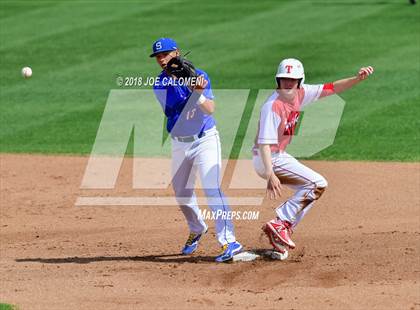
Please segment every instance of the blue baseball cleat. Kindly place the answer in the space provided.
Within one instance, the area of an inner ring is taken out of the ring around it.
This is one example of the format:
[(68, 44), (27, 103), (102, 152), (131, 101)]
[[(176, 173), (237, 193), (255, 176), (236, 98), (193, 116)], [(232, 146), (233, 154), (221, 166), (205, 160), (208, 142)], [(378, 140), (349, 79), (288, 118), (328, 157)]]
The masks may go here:
[(235, 241), (235, 242), (230, 243), (226, 244), (222, 247), (222, 254), (216, 257), (216, 262), (224, 262), (232, 259), (234, 255), (235, 255), (241, 252), (243, 248), (241, 244), (240, 243)]
[(208, 231), (206, 230), (205, 232), (200, 234), (196, 233), (190, 233), (188, 238), (183, 249), (182, 250), (182, 254), (185, 255), (189, 255), (195, 252), (198, 247), (198, 243), (203, 234), (204, 234)]

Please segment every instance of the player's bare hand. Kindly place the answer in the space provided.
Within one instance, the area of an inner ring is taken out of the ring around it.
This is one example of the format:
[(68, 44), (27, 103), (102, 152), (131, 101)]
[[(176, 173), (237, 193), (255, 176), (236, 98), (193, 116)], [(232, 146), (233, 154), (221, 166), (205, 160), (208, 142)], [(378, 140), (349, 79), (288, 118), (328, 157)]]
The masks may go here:
[(205, 89), (208, 84), (208, 82), (205, 78), (204, 75), (199, 75), (201, 76), (198, 76), (196, 81), (194, 89), (199, 92), (201, 92)]
[(281, 183), (277, 176), (273, 173), (272, 173), (268, 180), (267, 185), (267, 187), (266, 196), (273, 200), (274, 200), (280, 197), (281, 195)]
[(359, 70), (358, 74), (358, 78), (359, 80), (363, 80), (367, 78), (369, 75), (373, 74), (374, 70), (372, 66), (367, 66), (369, 67), (363, 67)]

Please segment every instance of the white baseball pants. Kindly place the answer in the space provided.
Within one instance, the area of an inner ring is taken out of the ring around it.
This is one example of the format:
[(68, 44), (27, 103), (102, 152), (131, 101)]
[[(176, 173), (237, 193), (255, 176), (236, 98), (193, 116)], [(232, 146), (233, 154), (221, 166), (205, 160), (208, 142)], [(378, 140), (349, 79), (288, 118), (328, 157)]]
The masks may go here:
[[(215, 127), (205, 132), (205, 136), (193, 142), (182, 142), (172, 139), (172, 183), (176, 196), (177, 201), (187, 221), (190, 231), (196, 233), (201, 233), (207, 230), (207, 226), (202, 218), (194, 190), (197, 171), (198, 170), (205, 195), (206, 195), (208, 204), (214, 214), (229, 214), (231, 211), (226, 198), (220, 189), (221, 183), (221, 169), (222, 165), (221, 156), (221, 146), (218, 132)], [(218, 216), (215, 220), (215, 225), (217, 240), (222, 245), (236, 241), (234, 234), (234, 227), (232, 221), (222, 216)]]
[[(276, 208), (276, 213), (278, 218), (291, 222), (294, 228), (303, 218), (312, 207), (314, 203), (322, 194), (325, 190), (328, 184), (325, 178), (316, 172), (302, 164), (292, 156), (284, 152), (280, 153), (272, 153), (272, 158), (273, 170), (282, 183), (296, 190), (293, 196)], [(254, 153), (253, 162), (255, 170), (260, 176), (264, 173), (264, 166), (258, 150)]]

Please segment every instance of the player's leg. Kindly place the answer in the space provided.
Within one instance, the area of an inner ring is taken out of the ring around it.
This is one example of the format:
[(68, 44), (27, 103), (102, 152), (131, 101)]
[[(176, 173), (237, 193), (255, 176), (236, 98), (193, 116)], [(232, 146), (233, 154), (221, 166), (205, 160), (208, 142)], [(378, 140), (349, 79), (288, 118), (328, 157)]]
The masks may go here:
[(201, 214), (194, 191), (194, 187), (196, 172), (193, 166), (193, 160), (188, 158), (186, 155), (187, 145), (177, 142), (173, 142), (172, 149), (172, 184), (178, 204), (186, 219), (190, 230), (190, 234), (182, 252), (184, 254), (190, 254), (194, 252), (198, 246), (198, 242), (203, 233), (207, 231), (207, 226), (204, 221)]
[[(276, 174), (279, 178), (282, 184), (288, 185), (296, 190), (295, 194), (276, 209), (277, 218), (265, 224), (263, 229), (267, 234), (271, 243), (277, 250), (282, 251), (282, 243), (294, 249), (295, 245), (291, 238), (292, 228), (298, 224), (312, 207), (315, 200), (319, 198), (325, 190), (328, 184), (324, 177), (304, 165), (285, 152), (284, 154), (278, 154), (273, 156), (273, 168)], [(260, 156), (253, 156), (254, 168), (260, 176), (264, 168)]]
[(216, 234), (218, 242), (223, 246), (223, 254), (215, 260), (220, 261), (224, 261), (232, 258), (234, 254), (239, 253), (242, 249), (242, 247), (236, 240), (234, 232), (234, 226), (230, 218), (231, 210), (225, 196), (220, 187), (222, 178), (221, 171), (222, 166), (221, 155), (221, 149), (220, 140), (217, 131), (200, 139), (200, 142), (196, 149), (194, 164), (197, 166), (200, 174), (202, 185), (208, 201), (208, 204), (214, 214), (216, 214), (215, 222)]
[(195, 153), (194, 164), (197, 168), (199, 172), (203, 189), (207, 197), (209, 208), (218, 216), (215, 223), (217, 238), (221, 245), (235, 241), (234, 230), (232, 221), (226, 220), (226, 216), (222, 216), (223, 213), (225, 215), (231, 211), (226, 198), (220, 188), (221, 182), (221, 165), (220, 142), (217, 134), (213, 134), (204, 137), (200, 139), (200, 143), (194, 149)]
[(292, 227), (295, 228), (314, 205), (314, 202), (312, 202), (308, 205), (296, 215), (295, 221), (293, 222)]
[(282, 183), (296, 189), (294, 195), (276, 209), (277, 218), (270, 221), (264, 226), (264, 230), (268, 235), (273, 234), (272, 240), (276, 238), (279, 243), (283, 243), (291, 248), (295, 248), (295, 244), (291, 238), (292, 230), (303, 218), (312, 207), (315, 200), (319, 199), (325, 190), (328, 184), (324, 177), (304, 165), (288, 154), (284, 153), (273, 157), (273, 168), (275, 173)]
[(326, 179), (318, 173), (304, 165), (288, 154), (281, 154), (273, 160), (274, 171), (282, 183), (296, 189), (294, 195), (276, 209), (277, 216), (281, 219), (289, 222), (295, 227), (304, 217), (312, 206), (315, 200), (319, 199), (324, 192), (328, 185)]

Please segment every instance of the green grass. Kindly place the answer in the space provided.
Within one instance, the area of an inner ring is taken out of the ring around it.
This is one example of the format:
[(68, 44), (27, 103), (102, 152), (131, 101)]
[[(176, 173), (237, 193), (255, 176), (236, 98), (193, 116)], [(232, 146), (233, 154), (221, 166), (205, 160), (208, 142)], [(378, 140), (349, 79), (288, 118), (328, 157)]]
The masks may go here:
[(1, 303), (0, 304), (0, 310), (17, 310), (17, 308), (16, 307), (9, 304)]
[[(127, 1), (116, 4), (106, 1), (1, 1), (0, 6), (0, 152), (89, 154), (92, 148), (110, 89), (116, 89), (115, 76), (155, 76), (159, 70), (154, 60), (149, 57), (151, 43), (160, 36), (169, 36), (176, 39), (181, 48), (193, 51), (189, 57), (197, 66), (207, 71), (212, 79), (213, 88), (226, 89), (268, 89), (273, 87), (273, 76), (280, 60), (285, 57), (301, 58), (305, 66), (307, 83), (325, 82), (353, 75), (361, 65), (373, 65), (376, 71), (370, 80), (341, 95), (346, 105), (334, 144), (312, 157), (316, 159), (349, 160), (420, 161), (420, 155), (418, 138), (420, 109), (420, 44), (419, 31), (420, 21), (419, 6), (411, 6), (405, 0), (373, 1), (266, 1), (254, 1), (171, 2)], [(20, 75), (20, 69), (27, 64), (32, 67), (35, 76), (25, 81)], [(151, 112), (144, 117), (153, 118), (160, 124), (155, 130), (161, 131), (161, 114)], [(221, 125), (231, 120), (218, 114), (218, 123)]]

